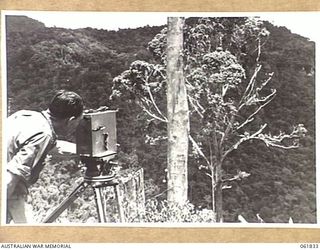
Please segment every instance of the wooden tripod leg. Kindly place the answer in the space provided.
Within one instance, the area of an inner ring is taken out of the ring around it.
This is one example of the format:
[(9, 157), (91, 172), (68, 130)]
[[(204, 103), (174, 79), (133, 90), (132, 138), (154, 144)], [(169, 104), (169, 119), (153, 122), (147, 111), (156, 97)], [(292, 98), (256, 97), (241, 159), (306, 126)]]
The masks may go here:
[(51, 223), (56, 220), (61, 213), (70, 206), (70, 204), (78, 198), (85, 190), (88, 185), (86, 182), (82, 182), (59, 206), (47, 217), (44, 219), (43, 223)]
[(103, 201), (104, 197), (103, 198), (102, 188), (104, 187), (93, 187), (95, 196), (96, 208), (97, 208), (98, 218), (100, 223), (105, 223), (107, 222), (106, 213), (105, 209), (106, 209)]

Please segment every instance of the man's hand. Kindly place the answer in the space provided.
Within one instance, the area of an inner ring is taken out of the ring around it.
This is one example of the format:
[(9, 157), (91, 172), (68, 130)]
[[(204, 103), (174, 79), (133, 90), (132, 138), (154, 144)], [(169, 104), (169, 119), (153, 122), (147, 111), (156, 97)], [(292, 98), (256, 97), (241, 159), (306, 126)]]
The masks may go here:
[(55, 159), (62, 160), (73, 160), (71, 159), (78, 161), (79, 156), (76, 153), (76, 145), (77, 144), (66, 141), (61, 140), (57, 140), (56, 145), (50, 152), (50, 156), (51, 154)]
[(56, 148), (59, 154), (64, 155), (75, 155), (76, 153), (76, 145), (77, 144), (66, 141), (61, 140), (57, 140), (56, 144)]

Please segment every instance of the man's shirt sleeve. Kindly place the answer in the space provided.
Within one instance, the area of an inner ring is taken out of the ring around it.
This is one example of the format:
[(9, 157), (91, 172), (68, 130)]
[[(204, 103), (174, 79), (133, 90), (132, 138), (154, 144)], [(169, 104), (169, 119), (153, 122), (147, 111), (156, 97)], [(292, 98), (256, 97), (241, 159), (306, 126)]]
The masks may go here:
[(47, 134), (40, 132), (23, 141), (19, 141), (19, 136), (16, 142), (19, 149), (10, 161), (8, 162), (7, 169), (11, 172), (23, 178), (27, 182), (29, 182), (31, 178), (32, 169), (37, 165), (39, 161), (46, 152), (48, 147), (51, 140), (51, 137)]

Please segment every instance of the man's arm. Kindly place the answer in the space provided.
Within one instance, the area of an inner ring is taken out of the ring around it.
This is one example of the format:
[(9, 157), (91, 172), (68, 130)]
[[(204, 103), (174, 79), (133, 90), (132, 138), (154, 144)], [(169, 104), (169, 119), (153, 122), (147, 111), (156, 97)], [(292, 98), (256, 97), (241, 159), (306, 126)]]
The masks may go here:
[(19, 151), (17, 152), (7, 164), (7, 170), (13, 174), (21, 178), (26, 182), (30, 181), (32, 169), (36, 166), (45, 153), (50, 142), (51, 138), (50, 136), (43, 133), (39, 133), (29, 138), (23, 143), (19, 143), (20, 145)]
[(76, 144), (74, 143), (62, 140), (58, 140), (57, 139), (55, 148), (50, 151), (52, 153), (63, 155), (76, 155)]
[(77, 144), (66, 141), (61, 140), (57, 140), (56, 146), (49, 152), (55, 159), (60, 160), (74, 160), (77, 162), (79, 161), (79, 157), (76, 153), (76, 145)]

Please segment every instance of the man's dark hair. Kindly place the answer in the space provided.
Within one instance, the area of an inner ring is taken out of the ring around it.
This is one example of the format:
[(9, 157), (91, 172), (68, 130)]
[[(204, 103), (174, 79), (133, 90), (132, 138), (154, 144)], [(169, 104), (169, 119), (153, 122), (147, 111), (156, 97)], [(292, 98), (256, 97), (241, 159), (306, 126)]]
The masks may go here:
[(57, 118), (63, 119), (73, 117), (71, 116), (77, 117), (81, 115), (84, 107), (82, 98), (77, 94), (75, 92), (69, 91), (61, 90), (56, 93), (56, 94), (52, 99), (50, 104), (49, 105), (49, 110), (52, 116), (56, 117)]

